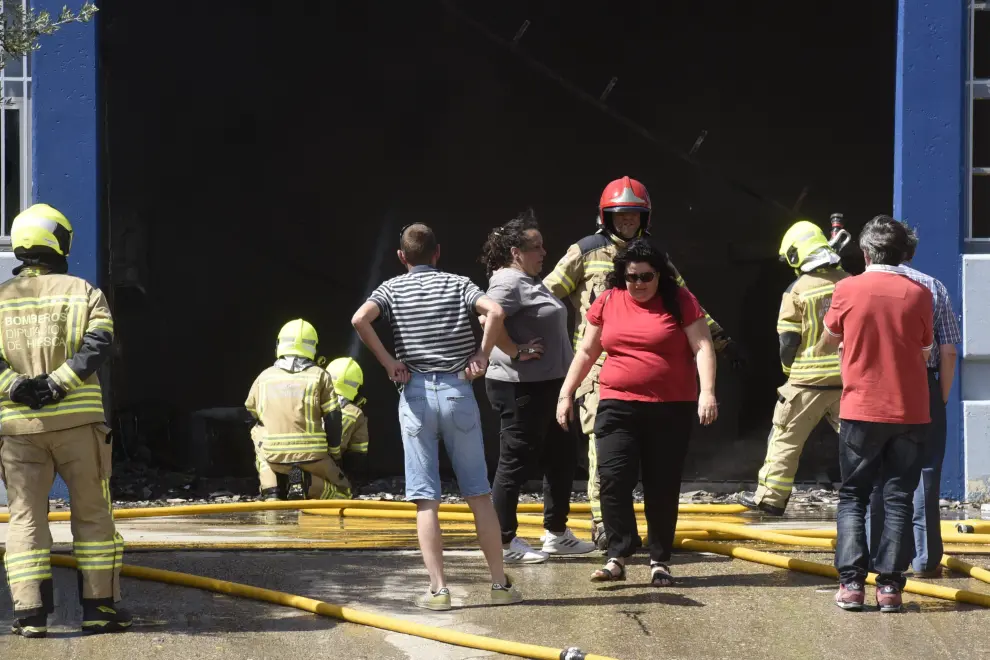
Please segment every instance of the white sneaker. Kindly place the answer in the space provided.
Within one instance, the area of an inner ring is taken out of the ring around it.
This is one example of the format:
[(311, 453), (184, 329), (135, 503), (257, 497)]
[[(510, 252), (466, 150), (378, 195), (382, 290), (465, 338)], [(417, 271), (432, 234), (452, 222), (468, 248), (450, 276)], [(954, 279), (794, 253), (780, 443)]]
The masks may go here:
[(581, 555), (591, 553), (597, 549), (596, 544), (589, 541), (578, 540), (570, 529), (566, 529), (563, 534), (557, 535), (547, 530), (543, 538), (544, 542), (542, 549), (543, 553), (555, 555)]
[(509, 564), (519, 563), (528, 564), (536, 564), (545, 562), (548, 558), (548, 553), (537, 551), (519, 537), (515, 536), (508, 545), (503, 545), (503, 562)]

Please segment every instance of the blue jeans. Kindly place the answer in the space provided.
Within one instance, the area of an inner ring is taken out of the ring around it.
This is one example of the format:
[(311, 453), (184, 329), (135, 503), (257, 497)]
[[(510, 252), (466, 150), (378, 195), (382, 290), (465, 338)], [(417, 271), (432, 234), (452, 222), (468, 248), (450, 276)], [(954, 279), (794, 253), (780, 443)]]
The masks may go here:
[(439, 465), (439, 442), (442, 438), (453, 468), (461, 495), (465, 497), (484, 495), (490, 492), (485, 457), (480, 414), (471, 383), (457, 373), (414, 373), (402, 390), (399, 402), (399, 416), (405, 459), (406, 500), (441, 500), (441, 485)]
[(875, 552), (874, 568), (879, 574), (877, 585), (895, 585), (903, 589), (905, 580), (902, 574), (909, 564), (909, 558), (903, 547), (904, 529), (910, 525), (912, 513), (912, 494), (918, 483), (921, 468), (923, 443), (928, 425), (907, 425), (878, 423), (842, 419), (840, 426), (840, 469), (842, 482), (839, 492), (835, 562), (842, 584), (866, 581), (870, 560), (866, 529), (866, 510), (873, 489), (878, 480), (882, 487), (885, 522)]
[[(941, 533), (939, 505), (941, 474), (946, 445), (946, 411), (942, 396), (941, 385), (934, 372), (929, 371), (929, 382), (931, 422), (925, 442), (920, 479), (913, 498), (913, 524), (906, 527), (903, 543), (909, 557), (913, 557), (912, 564), (915, 571), (930, 571), (938, 568), (944, 551)], [(875, 487), (867, 514), (867, 533), (871, 550), (871, 559), (875, 560), (875, 553), (884, 524), (884, 512), (880, 487)]]

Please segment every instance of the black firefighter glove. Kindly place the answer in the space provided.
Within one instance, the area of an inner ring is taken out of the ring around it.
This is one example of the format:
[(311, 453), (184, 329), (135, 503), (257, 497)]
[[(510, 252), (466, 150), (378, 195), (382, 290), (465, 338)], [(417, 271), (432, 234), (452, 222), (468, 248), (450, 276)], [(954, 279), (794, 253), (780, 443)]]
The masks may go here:
[(32, 379), (35, 395), (39, 404), (38, 408), (58, 402), (65, 397), (66, 391), (59, 386), (46, 374), (42, 374)]
[(11, 387), (8, 395), (12, 402), (27, 406), (34, 410), (38, 410), (43, 406), (38, 399), (34, 379), (23, 376), (20, 376)]
[(739, 343), (730, 338), (726, 338), (725, 343), (722, 349), (719, 353), (730, 365), (734, 372), (742, 372), (746, 370), (749, 364), (749, 360), (745, 350)]

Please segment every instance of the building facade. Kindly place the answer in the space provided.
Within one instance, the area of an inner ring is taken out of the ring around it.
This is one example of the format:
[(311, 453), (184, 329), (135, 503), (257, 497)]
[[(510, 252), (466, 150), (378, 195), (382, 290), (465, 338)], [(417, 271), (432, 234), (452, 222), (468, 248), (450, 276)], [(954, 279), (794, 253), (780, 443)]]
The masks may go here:
[[(950, 292), (964, 332), (957, 383), (948, 402), (948, 443), (941, 486), (946, 497), (990, 500), (990, 217), (990, 74), (986, 53), (990, 53), (990, 10), (983, 0), (898, 0), (893, 211), (897, 217), (918, 228), (921, 240), (914, 266), (942, 280)], [(114, 183), (101, 174), (104, 122), (111, 121), (101, 107), (97, 24), (71, 25), (42, 40), (42, 48), (30, 58), (10, 62), (0, 76), (4, 101), (0, 118), (0, 163), (4, 193), (0, 197), (0, 277), (14, 265), (9, 250), (9, 225), (17, 212), (34, 201), (45, 201), (64, 211), (74, 224), (75, 238), (70, 262), (72, 273), (103, 284), (107, 273), (103, 257), (108, 239), (102, 234), (111, 214), (104, 206), (104, 193)], [(34, 0), (33, 8), (58, 13), (63, 1)], [(65, 496), (64, 485), (56, 484), (56, 495)]]

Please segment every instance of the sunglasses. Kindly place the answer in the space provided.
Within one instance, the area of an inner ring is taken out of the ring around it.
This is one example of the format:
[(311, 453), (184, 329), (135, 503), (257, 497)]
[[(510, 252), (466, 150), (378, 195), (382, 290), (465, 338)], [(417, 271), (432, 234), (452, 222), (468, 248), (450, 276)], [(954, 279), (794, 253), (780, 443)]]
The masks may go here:
[(402, 240), (407, 229), (416, 223), (410, 223), (405, 225), (400, 229), (399, 236), (399, 245), (401, 249), (401, 246)]
[(625, 278), (626, 282), (631, 283), (638, 281), (644, 283), (648, 283), (654, 280), (657, 274), (656, 272), (643, 272), (645, 273), (633, 274), (626, 273)]

